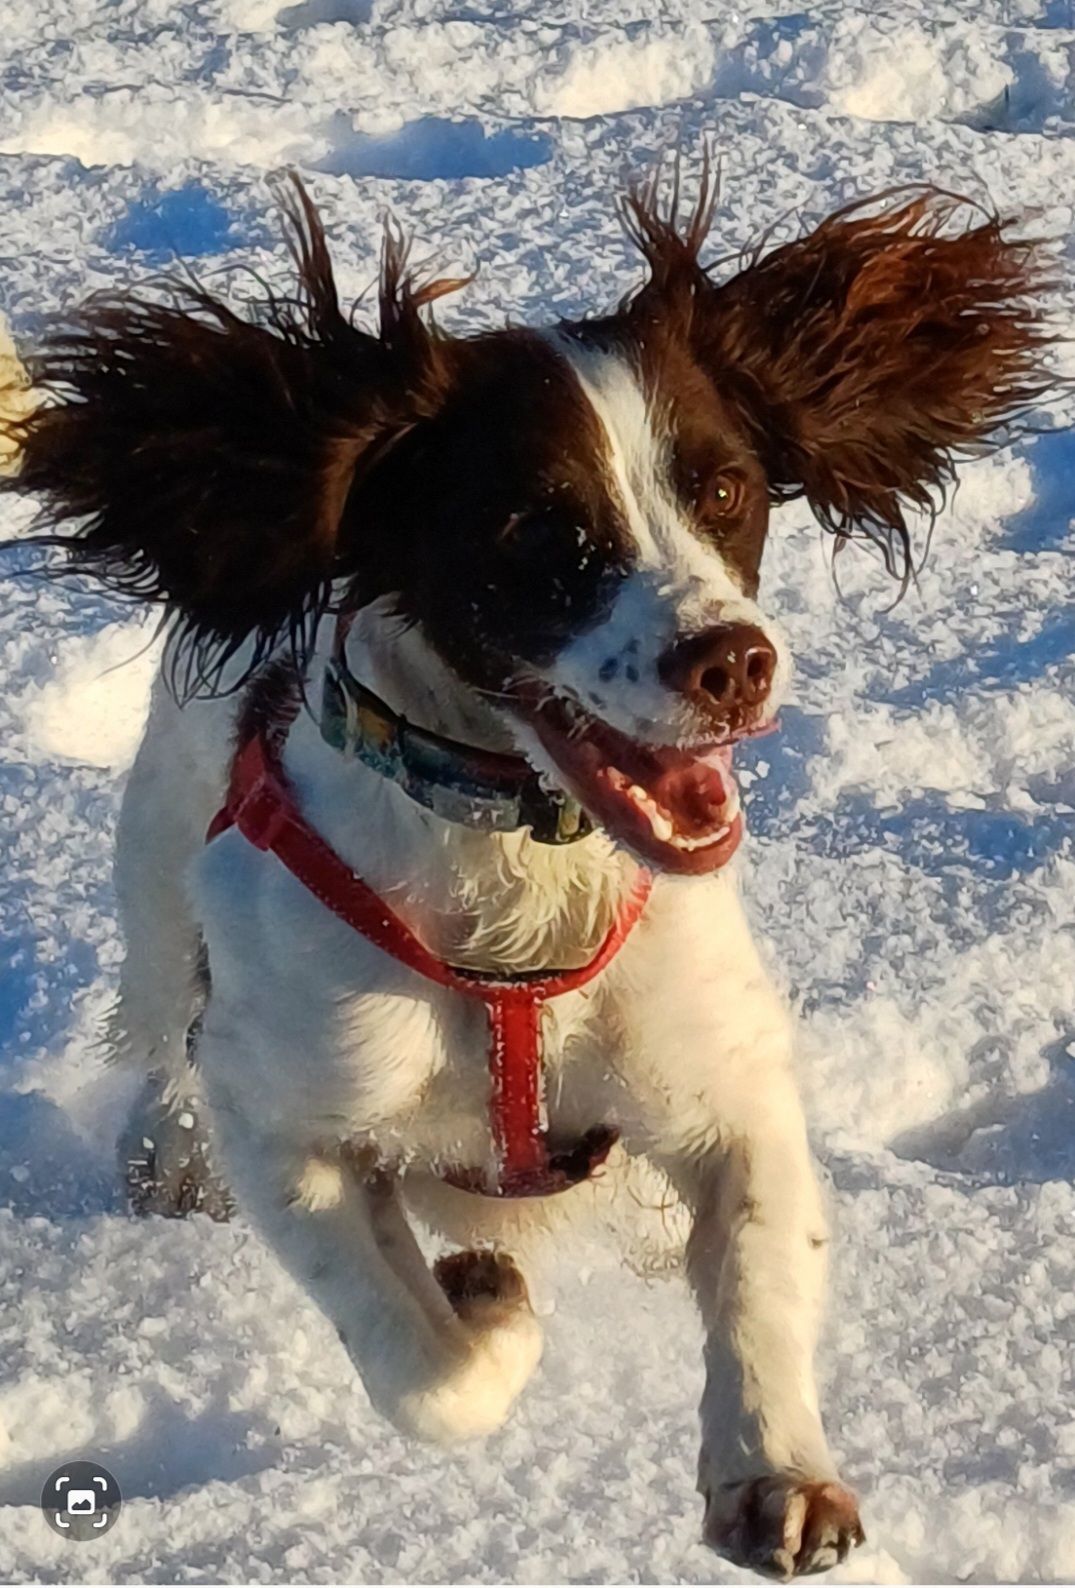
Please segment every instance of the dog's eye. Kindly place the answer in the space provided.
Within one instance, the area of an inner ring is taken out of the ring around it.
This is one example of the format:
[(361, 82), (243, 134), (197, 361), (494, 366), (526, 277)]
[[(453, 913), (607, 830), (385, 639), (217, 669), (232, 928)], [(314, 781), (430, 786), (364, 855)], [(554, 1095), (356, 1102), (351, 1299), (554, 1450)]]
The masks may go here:
[(530, 565), (547, 565), (550, 560), (558, 561), (569, 555), (577, 563), (584, 564), (590, 541), (585, 527), (575, 515), (558, 506), (550, 506), (514, 513), (504, 525), (499, 535), (499, 548), (514, 562)]
[(705, 484), (700, 496), (699, 509), (705, 519), (719, 522), (734, 520), (741, 514), (746, 501), (746, 482), (741, 474), (733, 470), (723, 470)]

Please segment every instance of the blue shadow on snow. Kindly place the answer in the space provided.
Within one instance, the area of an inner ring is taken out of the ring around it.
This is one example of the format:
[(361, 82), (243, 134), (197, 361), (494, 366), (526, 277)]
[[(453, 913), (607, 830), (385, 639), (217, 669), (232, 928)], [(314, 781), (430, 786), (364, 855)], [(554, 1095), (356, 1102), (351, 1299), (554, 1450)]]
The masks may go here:
[(176, 257), (192, 258), (219, 253), (229, 246), (234, 221), (228, 211), (205, 189), (196, 183), (188, 183), (182, 187), (155, 194), (132, 202), (125, 216), (112, 227), (106, 238), (106, 246), (113, 252), (138, 251), (147, 261), (164, 262)]
[(1068, 1038), (1059, 1040), (1045, 1054), (1050, 1066), (1050, 1078), (1039, 1091), (1023, 1095), (990, 1095), (970, 1105), (956, 1107), (937, 1119), (901, 1134), (890, 1143), (891, 1149), (902, 1158), (924, 1162), (939, 1170), (973, 1177), (979, 1183), (1007, 1185), (1019, 1182), (1036, 1183), (1075, 1178), (1075, 1063), (1071, 1054), (1075, 1044)]
[[(740, 747), (735, 762), (741, 772), (767, 762), (767, 774), (744, 790), (748, 830), (762, 841), (793, 837), (802, 847), (826, 858), (842, 858), (876, 849), (899, 856), (902, 862), (933, 876), (970, 871), (998, 882), (1034, 871), (1054, 854), (1070, 852), (1075, 844), (1075, 824), (1065, 811), (1040, 810), (1031, 817), (1003, 808), (967, 809), (950, 806), (940, 794), (912, 796), (898, 807), (878, 808), (871, 793), (844, 792), (825, 812), (808, 814), (801, 803), (813, 784), (811, 763), (824, 752), (824, 720), (790, 706), (781, 711), (781, 731)], [(1035, 665), (1027, 665), (1026, 677), (1040, 672), (1046, 647), (1062, 655), (1075, 648), (1075, 611), (1059, 636), (1042, 635)]]
[(934, 877), (962, 869), (999, 881), (1031, 872), (1055, 854), (1071, 854), (1075, 838), (1075, 825), (1065, 812), (1037, 812), (1031, 819), (1004, 809), (963, 809), (949, 807), (938, 798), (913, 798), (897, 809), (879, 810), (868, 795), (844, 795), (825, 817), (802, 825), (802, 838), (813, 852), (833, 859), (877, 849), (898, 855), (902, 863)]
[(1024, 640), (1009, 635), (979, 650), (939, 664), (924, 677), (900, 688), (877, 693), (875, 697), (896, 706), (917, 706), (928, 700), (945, 702), (959, 699), (969, 690), (989, 686), (1005, 688), (1039, 679), (1046, 669), (1075, 655), (1075, 609), (1060, 607), (1056, 618), (1047, 622), (1034, 637)]
[(61, 1106), (37, 1091), (0, 1093), (0, 1208), (10, 1209), (17, 1217), (76, 1218), (122, 1210), (123, 1199), (116, 1167), (84, 1141)]
[(333, 175), (420, 180), (496, 177), (547, 163), (552, 154), (552, 140), (544, 134), (519, 131), (509, 128), (489, 133), (477, 119), (452, 120), (427, 116), (407, 124), (394, 133), (378, 136), (355, 133), (347, 117), (338, 112), (329, 127), (335, 146), (315, 167)]
[(324, 25), (343, 23), (353, 26), (360, 26), (369, 21), (372, 9), (372, 0), (301, 0), (301, 2), (287, 6), (277, 13), (276, 26), (285, 31), (300, 31)]
[(1075, 430), (1066, 429), (1047, 432), (1039, 437), (1033, 445), (1020, 449), (1032, 468), (1035, 499), (1025, 508), (1008, 520), (1000, 545), (1007, 549), (1022, 552), (1068, 549), (1075, 555), (1075, 443)]

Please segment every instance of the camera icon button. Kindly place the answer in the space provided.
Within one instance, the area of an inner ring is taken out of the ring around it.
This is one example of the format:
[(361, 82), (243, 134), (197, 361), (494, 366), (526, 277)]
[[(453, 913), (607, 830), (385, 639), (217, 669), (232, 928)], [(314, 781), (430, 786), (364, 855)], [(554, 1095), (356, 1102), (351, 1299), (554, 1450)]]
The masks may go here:
[(60, 1536), (82, 1542), (103, 1535), (116, 1523), (122, 1504), (122, 1498), (117, 1481), (108, 1470), (96, 1463), (85, 1461), (70, 1461), (51, 1473), (42, 1488), (41, 1507), (47, 1523)]

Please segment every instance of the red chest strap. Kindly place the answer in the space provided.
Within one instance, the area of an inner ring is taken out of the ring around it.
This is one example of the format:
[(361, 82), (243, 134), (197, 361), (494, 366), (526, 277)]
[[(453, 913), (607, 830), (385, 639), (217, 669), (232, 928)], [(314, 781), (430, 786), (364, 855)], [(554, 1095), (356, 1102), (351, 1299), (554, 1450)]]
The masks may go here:
[(641, 915), (653, 884), (649, 873), (643, 871), (594, 957), (578, 969), (500, 980), (479, 976), (453, 967), (430, 952), (384, 902), (307, 823), (297, 805), (278, 758), (262, 736), (256, 734), (236, 754), (227, 801), (208, 829), (207, 843), (233, 825), (258, 849), (269, 851), (331, 911), (384, 952), (435, 983), (484, 1002), (489, 1016), (490, 1116), (499, 1172), (491, 1185), (481, 1171), (453, 1170), (444, 1176), (462, 1188), (499, 1196), (548, 1195), (577, 1183), (603, 1162), (616, 1138), (615, 1130), (596, 1126), (572, 1151), (551, 1152), (543, 1121), (542, 1007), (549, 998), (580, 988), (608, 965)]

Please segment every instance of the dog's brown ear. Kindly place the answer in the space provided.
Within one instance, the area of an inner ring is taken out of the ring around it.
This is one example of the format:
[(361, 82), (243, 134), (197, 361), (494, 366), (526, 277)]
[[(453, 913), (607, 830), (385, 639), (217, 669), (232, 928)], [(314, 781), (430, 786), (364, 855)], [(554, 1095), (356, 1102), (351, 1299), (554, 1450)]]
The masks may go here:
[(695, 353), (723, 395), (733, 398), (768, 474), (775, 501), (805, 495), (822, 524), (842, 538), (865, 535), (882, 545), (892, 571), (907, 576), (911, 556), (905, 506), (930, 510), (957, 457), (983, 450), (1002, 427), (1019, 418), (1052, 384), (1042, 365), (1042, 349), (1051, 339), (1042, 321), (1041, 295), (1047, 286), (1036, 246), (1013, 237), (1011, 224), (986, 214), (959, 230), (959, 218), (970, 206), (953, 196), (929, 189), (850, 206), (795, 242), (759, 254), (721, 286), (697, 262), (706, 195), (684, 230), (642, 200), (641, 238), (652, 276), (634, 305), (655, 312), (658, 293), (687, 328)]
[(252, 640), (251, 666), (288, 632), (300, 644), (341, 570), (354, 582), (359, 561), (370, 599), (380, 593), (377, 536), (364, 545), (360, 526), (347, 521), (354, 477), (414, 421), (425, 331), (418, 313), (428, 291), (411, 285), (395, 247), (387, 247), (381, 311), (387, 337), (359, 331), (342, 315), (321, 224), (298, 183), (288, 205), (301, 286), (293, 300), (268, 299), (251, 322), (201, 290), (176, 289), (165, 303), (132, 296), (94, 299), (69, 327), (54, 332), (30, 371), (46, 402), (13, 428), (22, 466), (9, 488), (41, 498), (44, 542), (65, 551), (63, 569), (91, 574), (118, 593), (163, 603), (179, 617), (180, 658), (189, 688), (211, 683), (228, 657)]

